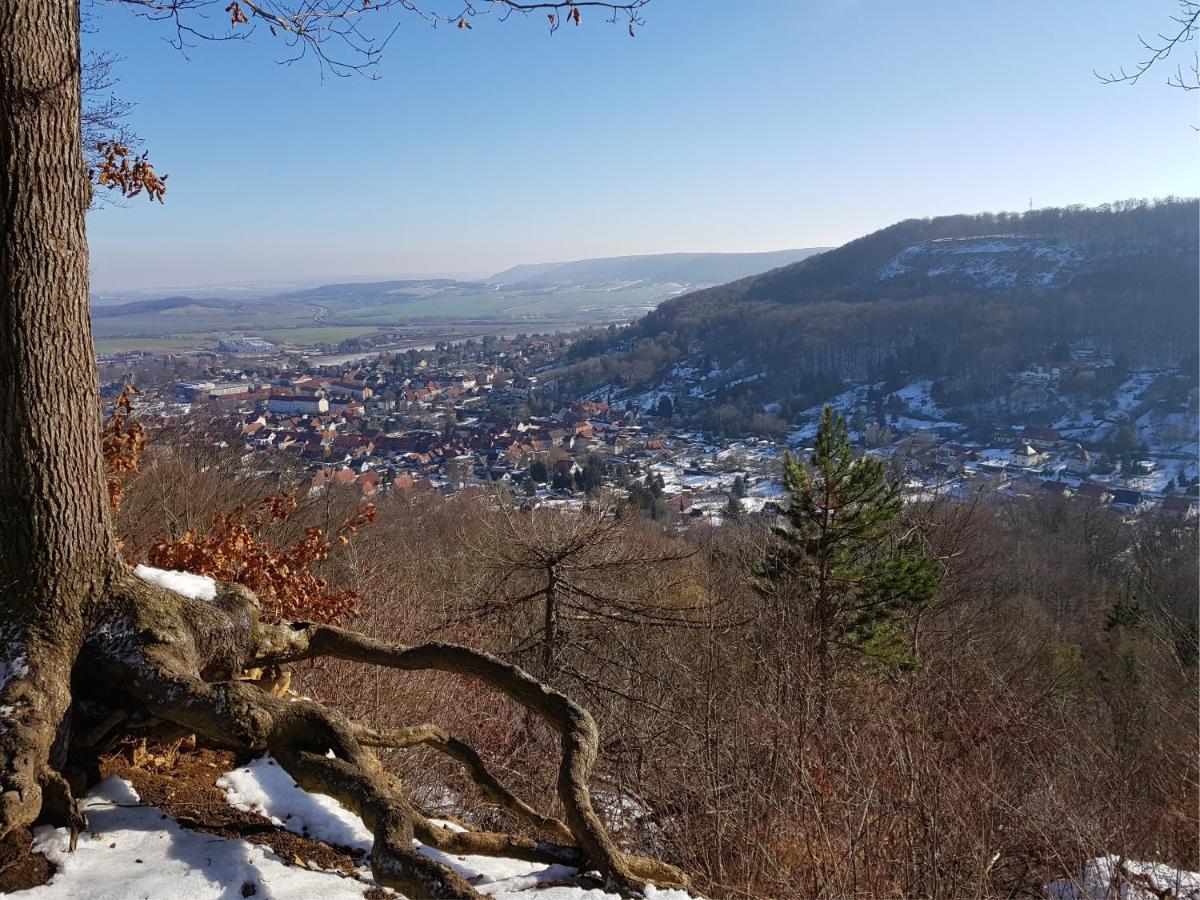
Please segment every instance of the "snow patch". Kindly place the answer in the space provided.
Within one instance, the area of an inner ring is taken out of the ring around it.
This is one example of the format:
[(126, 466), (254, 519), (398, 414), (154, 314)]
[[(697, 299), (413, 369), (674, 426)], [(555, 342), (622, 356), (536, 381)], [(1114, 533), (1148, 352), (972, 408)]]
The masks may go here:
[(20, 653), (9, 660), (0, 660), (0, 690), (11, 680), (21, 678), (28, 674), (28, 666), (27, 659), (24, 653)]
[(319, 897), (323, 900), (357, 900), (375, 885), (371, 882), (289, 865), (268, 849), (240, 839), (228, 839), (183, 828), (176, 819), (151, 806), (141, 806), (139, 796), (128, 781), (112, 776), (95, 787), (83, 804), (89, 820), (89, 830), (81, 834), (76, 852), (68, 852), (70, 834), (67, 828), (42, 827), (35, 830), (34, 850), (44, 854), (58, 869), (48, 884), (6, 895), (25, 900), (113, 900), (117, 898), (187, 898), (191, 900), (220, 900), (243, 896), (245, 885), (254, 885), (254, 897), (277, 898)]
[(216, 593), (216, 581), (210, 577), (179, 571), (164, 570), (140, 564), (134, 570), (136, 575), (146, 581), (189, 598), (208, 601), (215, 599)]
[(268, 755), (223, 775), (216, 784), (226, 790), (228, 802), (239, 810), (261, 814), (277, 825), (296, 833), (341, 847), (369, 851), (373, 842), (372, 834), (357, 816), (346, 810), (332, 797), (304, 792), (273, 758)]
[(1154, 900), (1166, 896), (1187, 900), (1200, 900), (1200, 873), (1179, 870), (1164, 864), (1123, 859), (1111, 855), (1092, 859), (1085, 864), (1079, 878), (1059, 878), (1047, 885), (1049, 900)]
[[(217, 784), (226, 789), (228, 801), (237, 808), (260, 813), (288, 830), (342, 846), (369, 851), (374, 839), (358, 816), (347, 810), (331, 797), (304, 792), (270, 756), (265, 756), (222, 776)], [(454, 869), (482, 893), (503, 900), (526, 900), (531, 894), (540, 900), (617, 900), (618, 895), (566, 885), (537, 889), (540, 883), (571, 880), (578, 872), (570, 867), (472, 855), (457, 856), (447, 854), (414, 841), (414, 846), (425, 855)], [(680, 890), (651, 890), (646, 895), (660, 900), (689, 900), (689, 894)], [(433, 821), (447, 828), (458, 829), (453, 823)]]

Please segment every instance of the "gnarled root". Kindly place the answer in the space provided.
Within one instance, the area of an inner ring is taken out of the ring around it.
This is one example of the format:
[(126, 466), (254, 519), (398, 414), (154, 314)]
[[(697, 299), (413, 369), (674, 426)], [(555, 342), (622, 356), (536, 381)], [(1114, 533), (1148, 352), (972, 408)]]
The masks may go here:
[(69, 632), (52, 641), (39, 629), (6, 622), (0, 649), (0, 838), (39, 819), (72, 827), (72, 841), (86, 824), (60, 771), (62, 739), (71, 698), (70, 675), (78, 643)]
[(628, 856), (617, 848), (593, 809), (587, 784), (598, 750), (598, 733), (593, 719), (581, 706), (517, 667), (489, 654), (457, 645), (438, 642), (409, 647), (391, 645), (337, 627), (301, 622), (263, 628), (257, 659), (258, 664), (277, 665), (317, 657), (329, 657), (374, 664), (402, 670), (436, 670), (475, 678), (544, 718), (560, 735), (561, 756), (557, 789), (566, 814), (566, 826), (584, 859), (603, 874), (609, 888), (625, 893), (639, 893), (647, 876), (638, 873), (654, 872), (654, 882), (684, 887), (688, 880), (677, 868)]
[[(119, 583), (105, 617), (84, 643), (79, 665), (89, 676), (77, 679), (83, 705), (108, 706), (81, 732), (89, 743), (108, 743), (114, 732), (142, 722), (186, 730), (231, 748), (272, 753), (302, 788), (331, 795), (359, 814), (375, 837), (371, 860), (374, 877), (382, 884), (419, 897), (478, 897), (469, 883), (451, 869), (413, 850), (413, 838), (447, 853), (504, 856), (599, 870), (609, 888), (627, 895), (640, 894), (646, 881), (685, 887), (687, 878), (674, 867), (625, 854), (616, 847), (591, 805), (587, 782), (599, 742), (592, 716), (568, 698), (495, 656), (455, 645), (435, 643), (408, 648), (388, 645), (349, 631), (315, 624), (260, 625), (255, 597), (244, 589), (225, 586), (213, 602), (192, 601), (130, 577)], [(542, 814), (510, 792), (486, 767), (475, 749), (432, 725), (382, 734), (351, 723), (344, 716), (313, 701), (283, 698), (238, 675), (246, 669), (277, 666), (322, 655), (407, 670), (434, 669), (476, 678), (543, 717), (560, 735), (562, 752), (557, 791), (566, 813), (565, 822)], [(369, 747), (407, 747), (424, 744), (462, 763), (487, 799), (554, 838), (554, 842), (491, 832), (455, 831), (429, 822), (404, 796), (396, 779), (387, 773)]]

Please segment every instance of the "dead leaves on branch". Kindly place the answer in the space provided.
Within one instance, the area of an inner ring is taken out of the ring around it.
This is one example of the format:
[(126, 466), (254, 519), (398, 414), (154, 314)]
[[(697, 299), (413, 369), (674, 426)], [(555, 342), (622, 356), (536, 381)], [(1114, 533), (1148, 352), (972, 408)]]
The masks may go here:
[(217, 514), (206, 534), (189, 531), (177, 540), (158, 539), (151, 547), (148, 559), (152, 566), (207, 575), (221, 581), (241, 584), (257, 594), (264, 607), (264, 615), (271, 620), (305, 619), (335, 623), (354, 613), (360, 597), (351, 590), (330, 591), (327, 582), (315, 574), (312, 567), (327, 559), (333, 546), (347, 544), (360, 528), (376, 519), (374, 504), (360, 505), (330, 533), (315, 527), (306, 528), (298, 541), (289, 545), (280, 544), (273, 532), (285, 523), (299, 504), (294, 494), (267, 497), (252, 508)]
[[(304, 529), (302, 538), (288, 545), (276, 536), (300, 504), (293, 494), (280, 494), (265, 498), (252, 507), (217, 513), (205, 534), (189, 530), (177, 540), (158, 539), (151, 547), (147, 562), (161, 568), (191, 572), (242, 585), (255, 592), (264, 606), (264, 615), (273, 620), (303, 619), (334, 624), (355, 612), (360, 596), (349, 590), (331, 591), (326, 581), (315, 574), (313, 568), (328, 558), (333, 547), (347, 545), (363, 526), (376, 521), (375, 505), (368, 503), (357, 506), (330, 532), (314, 527)], [(139, 472), (148, 441), (146, 429), (133, 415), (133, 397), (142, 393), (132, 385), (126, 385), (114, 401), (112, 412), (102, 425), (102, 444), (110, 506), (115, 513), (124, 498), (126, 477)]]
[(145, 427), (133, 417), (132, 397), (141, 393), (134, 385), (126, 385), (115, 400), (112, 412), (102, 427), (102, 446), (106, 472), (106, 483), (111, 510), (115, 512), (120, 506), (124, 495), (125, 476), (139, 472), (147, 440)]
[(148, 152), (135, 156), (127, 145), (116, 141), (102, 141), (97, 143), (97, 151), (101, 159), (95, 169), (89, 169), (89, 175), (97, 184), (118, 192), (126, 198), (133, 198), (144, 192), (150, 200), (162, 203), (165, 195), (167, 176), (159, 176), (148, 159)]
[(248, 24), (249, 20), (241, 6), (238, 2), (232, 2), (225, 8), (225, 12), (231, 15), (231, 28), (241, 24)]

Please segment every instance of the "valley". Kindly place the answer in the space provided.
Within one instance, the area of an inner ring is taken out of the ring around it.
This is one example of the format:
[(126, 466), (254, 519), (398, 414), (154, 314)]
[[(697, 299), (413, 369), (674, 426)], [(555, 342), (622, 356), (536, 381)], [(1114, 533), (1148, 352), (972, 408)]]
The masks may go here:
[(199, 290), (192, 294), (133, 299), (112, 292), (93, 300), (93, 326), (98, 352), (111, 353), (126, 350), (211, 349), (232, 333), (256, 335), (291, 351), (316, 347), (329, 349), (364, 341), (367, 345), (403, 349), (416, 333), (418, 341), (435, 341), (455, 336), (518, 330), (548, 331), (633, 321), (669, 299), (693, 290), (803, 259), (818, 249), (744, 254), (670, 254), (612, 258), (514, 267), (484, 280), (426, 279), (334, 283), (293, 290)]

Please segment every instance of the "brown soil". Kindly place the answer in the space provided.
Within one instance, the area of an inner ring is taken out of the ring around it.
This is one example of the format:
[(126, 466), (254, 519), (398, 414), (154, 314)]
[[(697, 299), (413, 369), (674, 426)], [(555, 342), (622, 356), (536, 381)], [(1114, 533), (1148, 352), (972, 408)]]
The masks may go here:
[(55, 872), (55, 868), (44, 856), (31, 852), (32, 835), (29, 829), (18, 829), (0, 843), (0, 894), (31, 888), (47, 883)]

